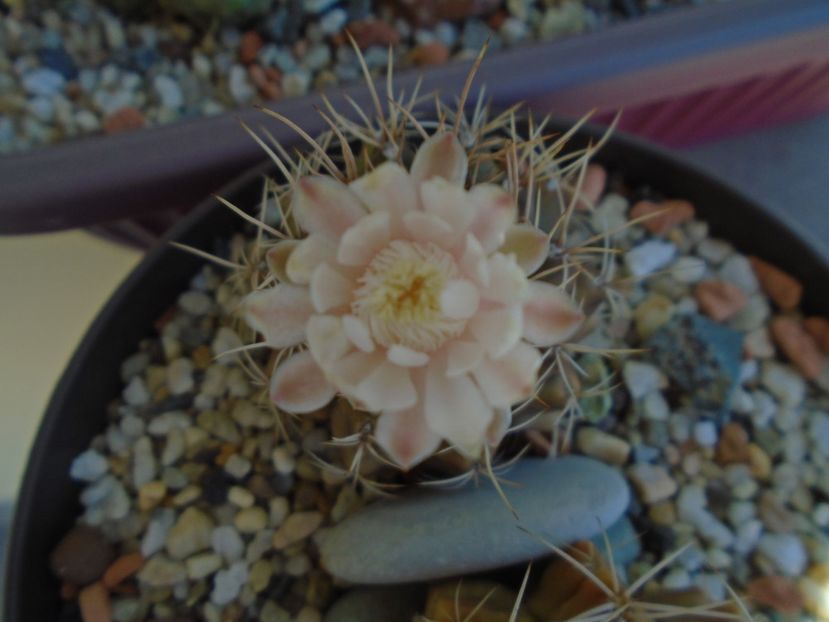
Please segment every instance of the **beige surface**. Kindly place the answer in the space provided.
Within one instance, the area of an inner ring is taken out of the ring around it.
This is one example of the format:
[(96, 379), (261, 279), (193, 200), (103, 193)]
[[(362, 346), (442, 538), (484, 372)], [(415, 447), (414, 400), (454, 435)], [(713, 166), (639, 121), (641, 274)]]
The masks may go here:
[(81, 232), (66, 233), (0, 238), (0, 286), (2, 290), (0, 313), (0, 431), (0, 501), (16, 494), (28, 451), (41, 416), (54, 386), (84, 331), (108, 296), (138, 260), (139, 254)]

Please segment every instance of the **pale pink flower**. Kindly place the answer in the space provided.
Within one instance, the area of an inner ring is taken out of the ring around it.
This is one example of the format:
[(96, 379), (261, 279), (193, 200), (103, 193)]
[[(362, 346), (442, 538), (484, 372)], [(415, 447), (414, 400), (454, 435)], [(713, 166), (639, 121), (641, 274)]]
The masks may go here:
[(539, 349), (570, 339), (581, 323), (583, 315), (564, 291), (550, 283), (526, 278), (542, 265), (548, 252), (548, 235), (528, 224), (516, 224), (517, 210), (512, 195), (497, 185), (483, 184), (464, 189), (468, 157), (453, 133), (440, 133), (426, 140), (417, 153), (409, 172), (391, 161), (347, 185), (327, 176), (310, 176), (298, 180), (293, 189), (293, 213), (308, 238), (282, 242), (270, 254), (280, 266), (282, 283), (250, 294), (243, 304), (247, 321), (275, 349), (307, 343), (308, 348), (282, 362), (273, 373), (270, 390), (272, 400), (283, 410), (300, 414), (322, 408), (338, 393), (358, 407), (379, 415), (374, 432), (378, 444), (401, 466), (408, 469), (433, 453), (444, 439), (471, 457), (479, 456), (484, 444), (497, 445), (510, 424), (510, 406), (532, 397), (542, 359)]

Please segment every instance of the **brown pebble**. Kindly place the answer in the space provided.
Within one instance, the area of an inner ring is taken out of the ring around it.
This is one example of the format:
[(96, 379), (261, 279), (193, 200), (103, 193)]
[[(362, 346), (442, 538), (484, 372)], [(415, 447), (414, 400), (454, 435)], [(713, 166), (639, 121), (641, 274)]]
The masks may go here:
[(258, 54), (263, 45), (263, 40), (258, 32), (252, 30), (247, 32), (242, 36), (240, 45), (239, 58), (242, 63), (249, 64), (255, 61)]
[(747, 304), (747, 296), (740, 288), (726, 281), (709, 280), (700, 282), (695, 289), (694, 295), (697, 302), (703, 312), (716, 322), (723, 322), (742, 309)]
[(105, 133), (111, 134), (143, 128), (145, 124), (145, 119), (143, 113), (135, 107), (128, 106), (119, 109), (108, 116), (104, 121), (103, 126)]
[(820, 351), (814, 338), (806, 331), (801, 323), (793, 317), (783, 316), (778, 316), (771, 321), (770, 326), (772, 336), (776, 344), (784, 354), (798, 369), (805, 378), (814, 379), (820, 377), (824, 364), (824, 356)]
[(79, 605), (83, 622), (111, 622), (112, 618), (112, 609), (109, 594), (105, 586), (101, 583), (95, 583), (81, 590), (78, 599)]
[(695, 210), (692, 204), (685, 200), (673, 199), (656, 203), (652, 201), (645, 200), (637, 202), (630, 211), (630, 219), (645, 218), (641, 223), (647, 230), (656, 235), (665, 235), (674, 228), (693, 219), (695, 215)]
[(115, 557), (112, 545), (102, 532), (95, 528), (84, 525), (77, 525), (68, 532), (50, 555), (50, 568), (55, 575), (66, 582), (81, 586), (85, 586), (98, 580)]
[(591, 164), (586, 167), (580, 191), (581, 196), (576, 205), (576, 210), (585, 211), (591, 209), (597, 204), (604, 193), (607, 180), (607, 173), (603, 166), (596, 164)]
[(769, 607), (783, 614), (793, 614), (799, 612), (804, 606), (803, 598), (796, 584), (790, 579), (779, 576), (764, 576), (751, 580), (747, 586), (747, 594), (755, 603)]
[(764, 481), (770, 477), (772, 469), (772, 463), (771, 459), (765, 451), (759, 446), (754, 443), (750, 443), (747, 448), (749, 459), (749, 468), (752, 476), (759, 480)]
[(801, 283), (787, 273), (755, 256), (750, 256), (749, 260), (764, 292), (783, 310), (794, 310), (800, 303), (803, 289)]
[(411, 60), (413, 64), (420, 66), (440, 65), (445, 63), (449, 60), (450, 53), (449, 49), (446, 45), (439, 41), (433, 42), (417, 46), (411, 53)]
[(210, 366), (213, 358), (212, 352), (210, 347), (206, 345), (202, 345), (193, 350), (191, 355), (194, 365), (197, 369), (203, 370)]
[(281, 72), (274, 68), (263, 69), (260, 65), (254, 64), (248, 68), (248, 74), (251, 81), (257, 88), (260, 94), (268, 100), (275, 100), (280, 98), (282, 93), (280, 84), (281, 80)]
[(794, 518), (792, 513), (779, 498), (776, 494), (770, 491), (766, 491), (760, 497), (758, 503), (758, 514), (765, 527), (776, 533), (791, 533), (794, 527)]
[(742, 463), (748, 463), (750, 460), (748, 432), (739, 423), (731, 422), (724, 426), (721, 432), (716, 451), (716, 459), (717, 463), (724, 466), (729, 464)]
[(358, 47), (362, 50), (375, 45), (387, 46), (400, 44), (400, 33), (391, 25), (378, 19), (367, 19), (351, 23), (347, 26), (347, 30), (354, 39)]
[(820, 348), (824, 353), (829, 354), (829, 319), (821, 317), (813, 316), (808, 318), (804, 322), (804, 328), (814, 339)]
[(143, 567), (145, 560), (141, 553), (136, 552), (121, 556), (117, 559), (108, 567), (103, 576), (102, 581), (103, 585), (110, 589), (118, 585), (136, 573)]

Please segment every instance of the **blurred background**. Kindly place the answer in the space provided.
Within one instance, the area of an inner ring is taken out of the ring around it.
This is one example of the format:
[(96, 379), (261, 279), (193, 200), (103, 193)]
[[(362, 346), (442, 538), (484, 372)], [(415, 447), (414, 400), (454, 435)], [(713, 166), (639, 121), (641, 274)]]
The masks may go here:
[[(345, 89), (358, 101), (365, 101), (358, 58), (347, 37), (350, 32), (373, 76), (384, 74), (391, 47), (400, 85), (411, 93), (418, 75), (425, 75), (424, 90), (459, 85), (477, 51), (488, 41), (490, 49), (476, 88), (485, 84), (494, 106), (526, 99), (536, 112), (576, 118), (592, 110), (595, 122), (607, 123), (622, 109), (620, 128), (674, 149), (793, 222), (824, 253), (829, 252), (829, 221), (826, 196), (829, 180), (829, 1), (817, 0), (114, 0), (86, 1), (0, 0), (0, 235), (0, 315), (0, 427), (0, 526), (6, 521), (34, 433), (54, 385), (91, 319), (148, 246), (187, 210), (261, 157), (259, 149), (239, 128), (238, 118), (257, 124), (263, 122), (255, 103), (278, 109), (311, 131), (323, 127), (314, 110), (322, 90), (338, 100)], [(291, 140), (285, 128), (273, 127), (277, 140)]]

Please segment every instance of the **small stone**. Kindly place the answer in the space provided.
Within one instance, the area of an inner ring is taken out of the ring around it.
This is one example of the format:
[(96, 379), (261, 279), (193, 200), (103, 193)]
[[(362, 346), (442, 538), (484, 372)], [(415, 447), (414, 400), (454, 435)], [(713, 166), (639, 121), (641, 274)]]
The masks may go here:
[(241, 480), (250, 472), (252, 465), (250, 461), (239, 454), (233, 453), (227, 460), (224, 466), (224, 470), (230, 475), (235, 478)]
[(794, 408), (798, 407), (803, 401), (806, 391), (806, 383), (802, 377), (789, 367), (773, 361), (765, 361), (762, 366), (761, 379), (763, 384), (773, 395), (779, 399), (782, 405)]
[(744, 308), (748, 301), (746, 294), (738, 287), (725, 281), (708, 280), (700, 282), (695, 289), (695, 298), (701, 310), (716, 322), (723, 322)]
[(255, 533), (265, 528), (268, 522), (268, 514), (261, 507), (255, 506), (242, 509), (236, 515), (234, 519), (234, 525), (239, 532), (245, 534), (250, 534)]
[(809, 417), (809, 424), (808, 433), (814, 447), (822, 456), (829, 458), (829, 414), (822, 412), (814, 413)]
[(237, 486), (232, 486), (228, 492), (228, 501), (240, 508), (250, 508), (255, 502), (255, 497), (251, 492), (244, 488)]
[(213, 590), (211, 592), (210, 599), (212, 603), (221, 606), (228, 604), (238, 597), (241, 588), (248, 582), (248, 569), (246, 564), (240, 561), (233, 564), (228, 569), (217, 572), (214, 578)]
[(655, 391), (645, 396), (642, 402), (642, 412), (644, 417), (652, 421), (667, 421), (670, 416), (670, 408), (667, 401), (661, 392)]
[(763, 449), (754, 443), (750, 443), (747, 448), (749, 468), (752, 476), (759, 480), (763, 481), (768, 480), (772, 470), (772, 463), (771, 459)]
[(78, 602), (82, 618), (84, 622), (110, 622), (112, 618), (112, 607), (108, 591), (101, 583), (95, 583), (80, 591), (78, 598)]
[(724, 262), (719, 271), (720, 278), (739, 288), (748, 296), (755, 294), (759, 288), (759, 283), (750, 262), (745, 256), (738, 254), (732, 255)]
[(260, 50), (263, 46), (264, 42), (261, 36), (258, 32), (251, 30), (242, 35), (239, 52), (239, 59), (244, 64), (249, 64), (255, 61)]
[(576, 447), (584, 454), (598, 459), (606, 463), (621, 466), (627, 462), (631, 448), (629, 443), (623, 439), (606, 433), (596, 428), (584, 427), (578, 431), (576, 439)]
[(256, 92), (248, 79), (248, 71), (241, 65), (236, 64), (230, 68), (228, 80), (228, 88), (233, 98), (237, 104), (246, 104), (255, 96)]
[(758, 504), (758, 514), (764, 525), (770, 531), (783, 534), (792, 532), (794, 525), (794, 517), (790, 511), (786, 508), (784, 503), (772, 491), (766, 491), (760, 497)]
[(803, 289), (801, 284), (791, 276), (769, 263), (755, 256), (750, 256), (749, 260), (764, 292), (783, 310), (793, 310), (799, 306)]
[(676, 245), (662, 240), (651, 239), (629, 250), (624, 256), (625, 264), (632, 275), (638, 278), (647, 276), (665, 267), (673, 261), (677, 251)]
[(763, 526), (761, 521), (757, 519), (750, 519), (736, 526), (734, 544), (733, 543), (734, 551), (742, 555), (746, 555), (750, 553), (755, 549), (763, 531)]
[(716, 444), (718, 439), (716, 425), (711, 421), (706, 420), (695, 423), (694, 427), (694, 438), (698, 445), (702, 447), (712, 447)]
[(662, 326), (668, 322), (674, 314), (675, 306), (671, 300), (660, 294), (652, 294), (640, 303), (634, 311), (634, 318), (636, 325), (637, 332), (642, 339), (646, 339)]
[(432, 42), (423, 44), (416, 47), (411, 53), (410, 57), (413, 64), (420, 66), (425, 66), (440, 65), (446, 63), (450, 56), (450, 50), (445, 44), (439, 41)]
[(808, 560), (808, 555), (801, 539), (793, 534), (765, 534), (759, 539), (758, 549), (772, 564), (786, 576), (793, 577), (801, 576), (805, 570)]
[(829, 602), (827, 602), (826, 594), (829, 589), (829, 564), (823, 563), (812, 566), (804, 577), (799, 582), (800, 593), (803, 597), (805, 606), (808, 611), (817, 616), (819, 620), (824, 620), (829, 619)]
[(134, 377), (127, 385), (123, 391), (122, 396), (125, 402), (132, 406), (142, 406), (150, 402), (151, 396), (143, 379), (139, 377)]
[(173, 499), (173, 504), (177, 507), (185, 506), (197, 500), (202, 495), (202, 490), (199, 486), (191, 485), (182, 489)]
[(662, 586), (669, 590), (684, 590), (690, 588), (692, 585), (692, 581), (688, 572), (682, 568), (677, 568), (668, 572), (662, 580)]
[(756, 294), (749, 297), (744, 307), (739, 311), (733, 315), (729, 321), (729, 325), (736, 330), (746, 332), (750, 332), (764, 327), (771, 314), (771, 308), (767, 298), (762, 294)]
[(775, 342), (783, 353), (800, 371), (806, 379), (817, 379), (821, 374), (825, 359), (813, 337), (806, 331), (801, 323), (792, 317), (784, 316), (776, 316), (770, 324), (771, 333)]
[(70, 467), (70, 476), (73, 480), (88, 482), (94, 482), (107, 473), (109, 469), (109, 463), (105, 457), (93, 449), (88, 449), (76, 457), (73, 461)]
[(154, 554), (163, 549), (167, 536), (175, 521), (175, 513), (170, 509), (156, 510), (147, 526), (144, 536), (141, 543), (140, 551), (145, 558), (150, 559)]
[(704, 278), (707, 271), (707, 266), (704, 260), (693, 256), (680, 257), (670, 268), (670, 274), (679, 282), (685, 284), (691, 284), (699, 282)]
[(625, 229), (627, 223), (626, 214), (628, 206), (628, 202), (626, 198), (616, 193), (609, 193), (603, 198), (590, 215), (590, 224), (597, 233), (606, 234), (617, 234)]
[(822, 502), (815, 505), (813, 512), (812, 517), (816, 525), (823, 528), (829, 527), (829, 503)]
[(265, 590), (269, 585), (273, 571), (273, 565), (270, 560), (260, 559), (251, 566), (248, 582), (252, 590), (257, 594)]
[(162, 106), (174, 110), (181, 108), (185, 102), (183, 93), (178, 83), (172, 77), (165, 75), (157, 75), (153, 82), (153, 86)]
[(823, 352), (829, 354), (829, 319), (822, 317), (813, 316), (807, 318), (804, 322), (804, 327), (818, 345)]
[(787, 614), (796, 614), (804, 607), (804, 600), (796, 583), (786, 577), (776, 576), (766, 576), (753, 579), (747, 584), (747, 593), (750, 599), (757, 604), (771, 608), (780, 613)]
[(714, 548), (709, 550), (706, 555), (707, 566), (715, 570), (723, 570), (729, 568), (732, 563), (732, 559), (730, 555), (721, 549)]
[(666, 500), (675, 494), (678, 487), (676, 482), (664, 467), (646, 463), (632, 465), (627, 471), (628, 477), (644, 503), (651, 504)]
[(51, 553), (49, 560), (50, 568), (55, 576), (66, 582), (79, 586), (87, 585), (96, 581), (102, 576), (115, 557), (114, 549), (102, 532), (97, 529), (83, 525), (75, 525), (63, 538)]
[(674, 503), (670, 501), (662, 501), (651, 505), (648, 510), (648, 516), (655, 524), (670, 527), (674, 525), (677, 519), (676, 509)]
[(157, 555), (149, 559), (137, 576), (140, 582), (152, 588), (160, 588), (173, 586), (187, 579), (187, 572), (185, 564), (183, 562), (171, 560), (161, 555)]
[(175, 559), (184, 559), (211, 546), (211, 538), (213, 531), (213, 521), (204, 513), (193, 507), (188, 507), (181, 515), (168, 534), (166, 540), (166, 548), (170, 556)]
[(222, 557), (215, 553), (203, 553), (188, 558), (185, 563), (188, 577), (192, 580), (197, 581), (205, 578), (213, 574), (222, 567), (223, 563)]
[(146, 561), (142, 554), (136, 552), (123, 555), (114, 561), (107, 569), (103, 575), (102, 580), (103, 585), (108, 589), (112, 589), (134, 575), (142, 568)]
[(141, 511), (149, 511), (155, 508), (164, 498), (167, 492), (167, 487), (165, 483), (156, 479), (147, 483), (140, 487), (138, 498), (138, 506)]
[(64, 89), (66, 81), (63, 75), (53, 69), (42, 67), (30, 71), (25, 74), (22, 79), (22, 85), (26, 92), (32, 95), (38, 96), (49, 97), (56, 95)]
[(697, 254), (704, 259), (713, 264), (718, 265), (724, 262), (727, 258), (733, 254), (734, 250), (732, 245), (722, 240), (708, 237), (703, 239), (698, 243), (697, 250)]
[(269, 525), (275, 528), (280, 526), (284, 522), (290, 511), (290, 504), (285, 497), (276, 497), (269, 500)]
[(236, 529), (231, 526), (221, 526), (215, 528), (211, 535), (211, 545), (215, 553), (219, 554), (224, 559), (228, 562), (232, 563), (241, 559), (244, 553), (244, 542)]
[(626, 386), (634, 399), (642, 398), (652, 392), (667, 388), (668, 384), (667, 378), (659, 368), (647, 363), (629, 360), (625, 362), (622, 373)]
[(643, 218), (642, 224), (647, 230), (656, 235), (665, 235), (672, 229), (693, 219), (696, 211), (688, 200), (665, 200), (658, 204), (647, 200), (637, 202), (631, 210), (630, 216), (631, 220)]
[(166, 379), (167, 387), (173, 395), (179, 395), (187, 393), (193, 390), (195, 384), (193, 376), (193, 364), (191, 360), (184, 358), (178, 358), (170, 363), (167, 367), (166, 372)]
[(196, 316), (202, 316), (207, 314), (213, 308), (213, 299), (203, 292), (195, 291), (186, 291), (178, 299), (178, 305), (181, 309), (190, 314)]
[(733, 422), (724, 426), (721, 432), (719, 442), (717, 445), (716, 460), (719, 464), (724, 465), (735, 463), (750, 463), (749, 440), (748, 433), (742, 425)]
[(274, 534), (273, 539), (273, 544), (274, 548), (281, 550), (286, 548), (292, 544), (305, 539), (317, 530), (322, 523), (324, 516), (319, 512), (298, 512), (289, 516)]

